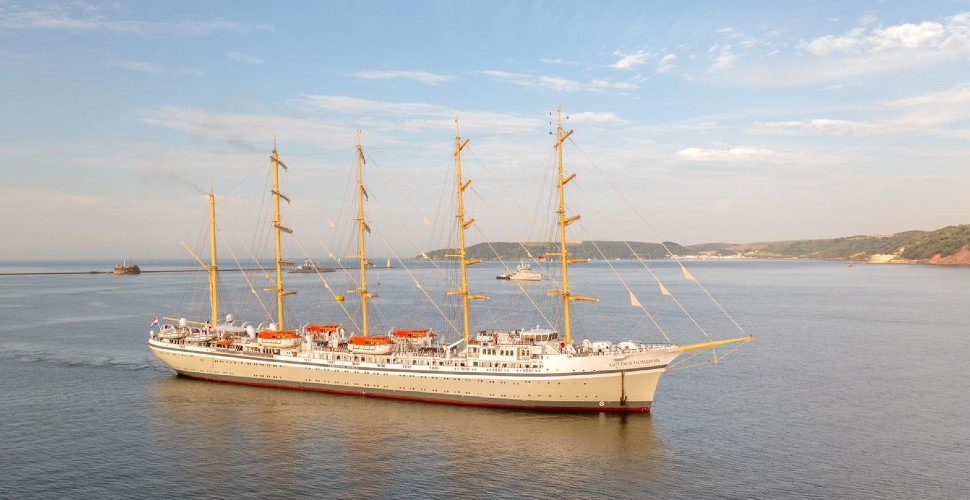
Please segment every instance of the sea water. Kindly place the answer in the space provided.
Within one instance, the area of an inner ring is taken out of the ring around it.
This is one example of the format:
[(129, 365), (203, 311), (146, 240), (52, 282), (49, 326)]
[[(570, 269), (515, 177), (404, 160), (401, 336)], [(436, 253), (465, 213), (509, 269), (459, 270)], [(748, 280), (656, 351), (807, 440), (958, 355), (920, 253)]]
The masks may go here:
[[(0, 276), (0, 498), (124, 498), (128, 497), (317, 498), (960, 498), (970, 489), (970, 400), (965, 389), (970, 351), (970, 269), (800, 261), (715, 261), (690, 264), (701, 290), (671, 262), (651, 263), (652, 270), (681, 303), (662, 295), (651, 273), (632, 262), (595, 262), (573, 269), (571, 292), (600, 297), (598, 304), (573, 303), (574, 338), (689, 343), (753, 333), (754, 343), (719, 348), (716, 367), (709, 354), (685, 359), (662, 377), (652, 414), (616, 415), (524, 412), (393, 401), (228, 385), (182, 379), (152, 356), (145, 341), (153, 317), (208, 314), (205, 273), (144, 273), (135, 277), (103, 274)], [(456, 305), (444, 298), (449, 279), (437, 288), (424, 285), (440, 272), (426, 263), (411, 271), (374, 269), (369, 276), (375, 328), (433, 326), (442, 341), (454, 341)], [(545, 298), (555, 282), (522, 283), (494, 280), (503, 267), (490, 262), (471, 269), (470, 292), (490, 295), (490, 301), (472, 304), (476, 326), (509, 328), (560, 325), (555, 299)], [(290, 324), (342, 322), (351, 331), (358, 306), (350, 293), (355, 285), (339, 273), (288, 276)], [(222, 313), (267, 322), (276, 305), (261, 289), (273, 284), (265, 273), (221, 273)], [(2, 263), (0, 272), (109, 270), (114, 263)], [(189, 268), (189, 263), (140, 263), (143, 270)], [(631, 307), (631, 294), (651, 313)]]

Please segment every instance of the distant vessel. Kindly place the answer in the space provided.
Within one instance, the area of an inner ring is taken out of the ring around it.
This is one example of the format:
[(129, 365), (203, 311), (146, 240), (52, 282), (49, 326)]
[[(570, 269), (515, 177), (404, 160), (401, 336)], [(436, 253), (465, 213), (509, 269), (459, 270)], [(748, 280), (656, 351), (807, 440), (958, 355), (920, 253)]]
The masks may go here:
[[(563, 132), (560, 112), (555, 145), (558, 156), (557, 193), (558, 260), (562, 278), (548, 294), (562, 299), (561, 331), (551, 328), (473, 330), (470, 325), (469, 302), (488, 298), (468, 292), (467, 268), (480, 261), (466, 257), (465, 230), (475, 222), (465, 215), (463, 195), (471, 183), (462, 179), (461, 152), (467, 144), (456, 130), (455, 153), (457, 212), (457, 265), (460, 272), (455, 288), (447, 293), (460, 299), (461, 317), (455, 330), (464, 336), (451, 344), (434, 343), (431, 329), (393, 329), (385, 335), (370, 335), (368, 323), (368, 301), (375, 295), (367, 285), (366, 234), (371, 232), (364, 213), (363, 153), (358, 132), (357, 147), (356, 228), (358, 243), (359, 278), (348, 293), (359, 296), (359, 317), (352, 322), (359, 332), (346, 337), (341, 325), (307, 325), (294, 329), (284, 328), (284, 297), (295, 292), (283, 289), (280, 234), (293, 232), (280, 220), (279, 168), (283, 166), (275, 147), (272, 154), (276, 252), (276, 286), (266, 290), (275, 292), (277, 307), (276, 322), (256, 327), (248, 323), (236, 323), (231, 316), (218, 324), (218, 307), (214, 196), (210, 193), (212, 256), (208, 268), (212, 315), (201, 330), (215, 332), (218, 340), (195, 342), (187, 339), (200, 322), (172, 318), (156, 332), (149, 331), (149, 347), (158, 358), (182, 376), (211, 381), (414, 401), (516, 409), (605, 412), (649, 412), (658, 382), (670, 363), (683, 353), (751, 340), (751, 336), (681, 346), (668, 343), (573, 341), (570, 308), (574, 301), (595, 302), (595, 298), (577, 295), (569, 289), (568, 266), (576, 262), (568, 254), (566, 227), (580, 215), (567, 216), (563, 189), (576, 175), (563, 175), (562, 144), (573, 131)], [(590, 333), (598, 333), (603, 328), (594, 326)]]
[(392, 259), (388, 258), (386, 263), (385, 268), (389, 269), (392, 268), (391, 260)]
[(141, 273), (139, 266), (135, 264), (129, 264), (125, 259), (122, 264), (116, 265), (113, 270), (113, 274), (118, 275), (136, 275)]
[(322, 266), (314, 262), (307, 258), (304, 264), (292, 267), (288, 269), (288, 273), (315, 273), (334, 272), (336, 268)]
[(497, 275), (495, 279), (506, 280), (533, 281), (541, 281), (543, 275), (539, 272), (536, 272), (532, 270), (530, 265), (522, 262), (521, 261), (514, 271), (510, 271)]

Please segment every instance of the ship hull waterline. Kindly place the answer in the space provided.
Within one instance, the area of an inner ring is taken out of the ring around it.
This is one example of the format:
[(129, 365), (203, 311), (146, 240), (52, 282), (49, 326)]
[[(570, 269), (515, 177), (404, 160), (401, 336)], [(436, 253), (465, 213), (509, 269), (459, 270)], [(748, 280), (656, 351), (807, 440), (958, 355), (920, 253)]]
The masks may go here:
[(209, 352), (151, 341), (150, 347), (157, 357), (181, 376), (201, 380), (259, 387), (308, 391), (334, 394), (452, 405), (544, 411), (649, 413), (660, 377), (677, 353), (669, 354), (657, 364), (600, 373), (563, 373), (517, 374), (512, 370), (496, 373), (480, 370), (470, 370), (465, 372), (422, 370), (384, 366), (338, 366), (294, 356), (277, 356), (266, 358), (229, 353)]

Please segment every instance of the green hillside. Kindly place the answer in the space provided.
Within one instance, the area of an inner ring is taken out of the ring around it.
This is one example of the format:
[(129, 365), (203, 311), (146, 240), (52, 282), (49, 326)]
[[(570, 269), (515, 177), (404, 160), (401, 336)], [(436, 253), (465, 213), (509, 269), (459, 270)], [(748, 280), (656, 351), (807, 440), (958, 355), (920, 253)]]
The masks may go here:
[[(667, 257), (667, 252), (660, 244), (639, 242), (605, 241), (585, 241), (568, 245), (571, 258), (600, 260), (604, 259), (633, 259), (637, 257), (648, 259), (661, 259)], [(466, 250), (469, 258), (484, 260), (526, 260), (540, 256), (557, 253), (559, 248), (557, 243), (542, 243), (532, 242), (526, 243), (498, 242), (496, 243), (481, 243), (470, 246)], [(434, 260), (443, 260), (446, 254), (455, 254), (455, 249), (440, 249), (427, 253), (428, 257)], [(667, 242), (669, 250), (678, 255), (685, 255), (691, 252), (677, 243)]]
[[(943, 258), (953, 256), (970, 244), (970, 225), (948, 226), (931, 232), (915, 230), (885, 235), (861, 235), (830, 239), (804, 240), (739, 244), (713, 243), (685, 246), (672, 242), (664, 242), (671, 252), (679, 256), (742, 256), (748, 258), (783, 258), (869, 260), (878, 255), (881, 261), (925, 261), (936, 256)], [(654, 243), (614, 241), (586, 241), (569, 245), (572, 258), (597, 260), (608, 259), (664, 259), (669, 255), (662, 245)], [(481, 243), (470, 246), (467, 251), (469, 258), (484, 260), (527, 260), (557, 253), (559, 246), (555, 243), (530, 242), (526, 243), (501, 242), (492, 244)], [(441, 261), (454, 250), (442, 250), (429, 251), (428, 257)], [(946, 263), (968, 264), (962, 255)]]
[(918, 235), (906, 242), (902, 257), (915, 260), (928, 259), (936, 255), (945, 257), (955, 254), (965, 247), (970, 244), (970, 225), (960, 225), (956, 226), (950, 226), (934, 231)]

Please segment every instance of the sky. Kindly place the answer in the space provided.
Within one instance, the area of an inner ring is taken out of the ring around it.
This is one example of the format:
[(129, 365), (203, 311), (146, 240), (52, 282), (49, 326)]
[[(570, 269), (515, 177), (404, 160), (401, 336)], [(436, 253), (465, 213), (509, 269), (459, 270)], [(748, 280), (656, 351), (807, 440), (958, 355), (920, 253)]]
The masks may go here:
[(256, 1), (82, 2), (0, 0), (0, 259), (149, 259), (186, 257), (183, 246), (204, 239), (208, 190), (216, 193), (222, 238), (253, 243), (271, 218), (266, 199), (267, 159), (275, 141), (286, 166), (281, 189), (292, 199), (283, 216), (298, 236), (289, 254), (323, 256), (346, 241), (357, 129), (368, 161), (365, 170), (374, 254), (410, 256), (432, 248), (454, 218), (452, 192), (456, 119), (469, 146), (461, 156), (466, 177), (474, 180), (466, 203), (476, 223), (469, 242), (544, 239), (549, 231), (556, 109), (562, 108), (565, 129), (575, 130), (563, 148), (566, 173), (578, 172), (568, 187), (569, 213), (582, 213), (571, 239), (742, 243), (929, 230), (970, 221), (970, 1), (661, 2), (633, 1), (437, 1), (274, 2)]

